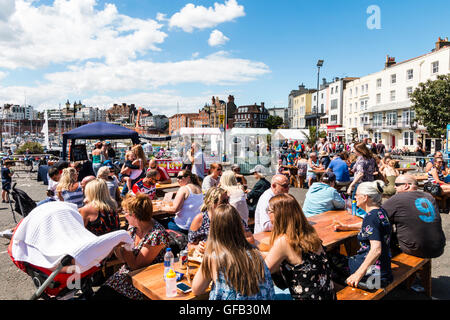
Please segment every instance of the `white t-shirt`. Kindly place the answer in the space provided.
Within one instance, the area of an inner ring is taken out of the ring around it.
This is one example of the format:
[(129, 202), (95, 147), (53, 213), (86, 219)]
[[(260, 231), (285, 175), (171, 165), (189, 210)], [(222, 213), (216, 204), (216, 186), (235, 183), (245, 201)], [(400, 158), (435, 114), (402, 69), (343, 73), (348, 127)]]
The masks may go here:
[(270, 188), (264, 192), (259, 199), (255, 212), (255, 223), (254, 234), (258, 233), (272, 231), (273, 226), (270, 220), (269, 214), (267, 210), (269, 206), (269, 202), (271, 198), (275, 196), (274, 191)]
[(238, 212), (242, 219), (243, 220), (247, 223), (248, 223), (249, 212), (247, 203), (246, 199), (246, 195), (240, 188), (236, 188), (236, 189), (229, 192), (229, 204), (233, 206)]
[(53, 180), (49, 177), (48, 178), (48, 186), (47, 190), (52, 190), (55, 195), (52, 197), (50, 197), (56, 200), (59, 200), (58, 196), (56, 194), (56, 188), (58, 184), (59, 183)]
[(192, 168), (192, 173), (195, 174), (202, 179), (203, 179), (205, 175), (204, 170), (204, 160), (202, 151), (197, 151), (194, 155), (194, 162)]

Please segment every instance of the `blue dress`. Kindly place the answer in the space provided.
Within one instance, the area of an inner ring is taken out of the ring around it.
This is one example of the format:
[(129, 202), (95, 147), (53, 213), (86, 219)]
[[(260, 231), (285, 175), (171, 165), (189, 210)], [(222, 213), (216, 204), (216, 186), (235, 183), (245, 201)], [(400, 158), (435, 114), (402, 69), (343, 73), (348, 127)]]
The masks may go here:
[(209, 295), (209, 300), (275, 300), (275, 295), (273, 283), (270, 272), (264, 261), (264, 279), (259, 285), (260, 291), (256, 294), (252, 296), (245, 296), (239, 293), (233, 288), (232, 288), (227, 284), (222, 272), (219, 272), (217, 280), (213, 283), (212, 288)]
[(355, 256), (349, 257), (348, 265), (351, 274), (355, 273), (365, 260), (370, 250), (370, 241), (373, 240), (380, 241), (382, 245), (382, 249), (380, 257), (377, 260), (374, 265), (380, 272), (382, 287), (393, 281), (391, 266), (390, 240), (391, 228), (386, 211), (381, 208), (370, 211), (365, 217), (364, 217), (361, 230), (358, 235), (357, 238), (360, 243), (360, 248)]

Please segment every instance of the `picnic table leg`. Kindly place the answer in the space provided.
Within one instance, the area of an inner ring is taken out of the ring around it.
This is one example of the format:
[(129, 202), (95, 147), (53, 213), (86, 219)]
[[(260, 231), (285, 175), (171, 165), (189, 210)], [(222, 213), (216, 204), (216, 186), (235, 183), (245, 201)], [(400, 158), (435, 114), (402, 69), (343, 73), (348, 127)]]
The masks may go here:
[(429, 260), (422, 268), (419, 272), (425, 291), (425, 294), (429, 297), (433, 296), (432, 295), (432, 289), (431, 264), (431, 259), (429, 259)]

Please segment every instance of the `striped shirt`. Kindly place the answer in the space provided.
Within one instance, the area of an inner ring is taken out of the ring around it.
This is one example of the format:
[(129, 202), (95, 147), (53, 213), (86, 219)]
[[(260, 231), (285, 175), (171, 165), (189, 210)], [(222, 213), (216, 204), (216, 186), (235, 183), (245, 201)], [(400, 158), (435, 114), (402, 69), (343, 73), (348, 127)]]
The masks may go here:
[(84, 196), (83, 191), (81, 187), (81, 185), (79, 182), (78, 187), (74, 192), (67, 190), (62, 191), (62, 196), (65, 202), (73, 203), (77, 205), (79, 209), (80, 208), (84, 205), (83, 200), (84, 200)]

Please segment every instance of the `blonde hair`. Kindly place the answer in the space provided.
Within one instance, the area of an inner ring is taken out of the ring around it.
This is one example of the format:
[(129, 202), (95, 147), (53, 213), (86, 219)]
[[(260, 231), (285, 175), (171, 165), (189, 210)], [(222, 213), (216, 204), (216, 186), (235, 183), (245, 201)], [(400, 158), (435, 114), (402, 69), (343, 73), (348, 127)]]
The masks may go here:
[(105, 181), (97, 178), (93, 180), (86, 184), (85, 191), (85, 199), (92, 205), (100, 211), (107, 212), (113, 212), (117, 210), (117, 204), (115, 200), (111, 198), (107, 185)]
[(108, 178), (110, 172), (110, 168), (108, 166), (104, 166), (99, 169), (97, 174), (97, 178), (105, 180), (108, 179)]
[(127, 160), (131, 160), (128, 158), (132, 155), (136, 155), (135, 154), (132, 150), (128, 150), (125, 154), (126, 161)]
[(218, 187), (213, 187), (208, 190), (206, 194), (205, 193), (204, 201), (200, 209), (201, 212), (204, 212), (208, 210), (216, 204), (217, 204), (220, 199), (221, 196), (227, 191), (222, 188)]
[(264, 265), (264, 261), (258, 249), (254, 247), (246, 240), (241, 217), (235, 208), (229, 205), (219, 205), (215, 210), (214, 216), (211, 220), (210, 230), (204, 256), (202, 263), (202, 272), (204, 276), (214, 279), (215, 278), (211, 271), (215, 269), (217, 274), (222, 273), (227, 284), (241, 294), (247, 296), (251, 296), (257, 294), (260, 290), (259, 285), (265, 278)]
[(133, 146), (132, 150), (138, 159), (141, 159), (143, 163), (143, 164), (145, 168), (147, 164), (147, 160), (145, 154), (145, 153), (141, 145), (140, 144), (138, 145)]
[(77, 179), (75, 177), (76, 173), (77, 175), (77, 171), (76, 169), (72, 167), (68, 167), (68, 168), (63, 169), (60, 180), (58, 183), (56, 191), (61, 191), (68, 190), (73, 184), (77, 183)]
[(238, 183), (234, 172), (230, 170), (226, 170), (222, 175), (220, 179), (220, 187), (227, 191), (232, 191), (237, 189), (238, 187)]

